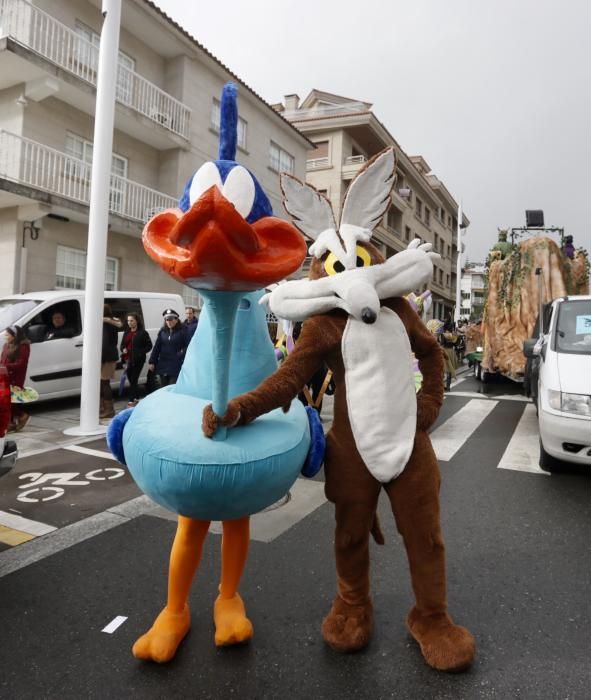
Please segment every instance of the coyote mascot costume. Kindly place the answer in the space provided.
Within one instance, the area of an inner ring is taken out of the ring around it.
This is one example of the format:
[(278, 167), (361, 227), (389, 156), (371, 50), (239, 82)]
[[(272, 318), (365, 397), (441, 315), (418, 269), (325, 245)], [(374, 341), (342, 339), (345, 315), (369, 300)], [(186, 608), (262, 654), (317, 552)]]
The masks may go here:
[[(336, 529), (335, 546), (338, 589), (332, 608), (322, 624), (324, 640), (337, 651), (356, 651), (367, 645), (372, 634), (373, 618), (369, 576), (369, 535), (383, 543), (376, 516), (377, 501), (382, 487), (389, 498), (398, 529), (406, 547), (416, 602), (406, 618), (409, 631), (419, 644), (426, 663), (439, 670), (458, 671), (469, 667), (476, 647), (469, 631), (453, 623), (447, 611), (445, 559), (439, 512), (440, 471), (427, 432), (436, 419), (443, 400), (443, 357), (438, 344), (402, 296), (432, 280), (432, 246), (415, 241), (404, 251), (385, 261), (370, 239), (372, 232), (387, 210), (395, 177), (395, 156), (392, 148), (377, 155), (349, 185), (338, 228), (329, 201), (312, 187), (290, 176), (282, 175), (284, 203), (296, 226), (315, 241), (309, 252), (314, 256), (308, 280), (291, 281), (278, 286), (266, 298), (270, 308), (281, 319), (306, 320), (295, 348), (277, 372), (251, 391), (233, 398), (222, 418), (208, 405), (203, 414), (203, 431), (212, 437), (221, 426), (243, 425), (280, 406), (288, 411), (289, 404), (324, 361), (333, 372), (336, 384), (333, 426), (328, 434), (325, 461), (326, 497), (335, 504)], [(419, 394), (415, 393), (412, 352), (417, 358), (424, 378)]]

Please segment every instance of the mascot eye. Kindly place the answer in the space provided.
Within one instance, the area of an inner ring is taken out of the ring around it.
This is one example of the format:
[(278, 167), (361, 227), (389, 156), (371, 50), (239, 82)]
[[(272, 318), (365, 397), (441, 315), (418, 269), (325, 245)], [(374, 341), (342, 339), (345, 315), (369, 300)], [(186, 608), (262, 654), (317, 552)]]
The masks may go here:
[(202, 194), (213, 186), (217, 186), (220, 191), (222, 191), (222, 183), (220, 174), (216, 165), (212, 162), (205, 162), (195, 174), (191, 183), (189, 194), (190, 205), (197, 201)]
[(231, 170), (227, 177), (222, 190), (224, 197), (234, 204), (236, 210), (240, 213), (243, 218), (247, 217), (251, 211), (256, 195), (254, 182), (248, 171), (243, 166), (237, 166)]
[(345, 269), (344, 265), (337, 258), (334, 253), (330, 253), (324, 263), (324, 268), (327, 274), (330, 276), (337, 274), (344, 271)]
[(368, 250), (358, 245), (356, 248), (357, 259), (356, 257), (356, 267), (360, 267), (371, 266), (372, 263), (370, 255)]

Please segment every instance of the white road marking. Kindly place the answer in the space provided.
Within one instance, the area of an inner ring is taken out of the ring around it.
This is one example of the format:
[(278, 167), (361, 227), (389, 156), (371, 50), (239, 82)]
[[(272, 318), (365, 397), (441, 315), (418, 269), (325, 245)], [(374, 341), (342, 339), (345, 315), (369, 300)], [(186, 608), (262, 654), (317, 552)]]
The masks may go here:
[(101, 631), (110, 634), (114, 633), (124, 622), (128, 619), (127, 616), (117, 616), (106, 626)]
[(483, 393), (473, 392), (452, 391), (445, 394), (445, 397), (452, 396), (463, 397), (493, 401), (506, 400), (522, 402), (528, 403), (532, 400), (522, 395), (491, 395), (489, 396)]
[(102, 451), (83, 447), (79, 445), (69, 445), (62, 448), (63, 449), (79, 453), (81, 454), (93, 456), (111, 460), (116, 461), (116, 458), (109, 452)]
[(451, 386), (452, 388), (465, 381), (467, 377), (463, 376), (459, 378), (453, 381), (452, 380)]
[(540, 451), (539, 444), (539, 438), (538, 419), (535, 412), (535, 406), (531, 403), (526, 406), (522, 416), (515, 430), (499, 463), (497, 468), (549, 475), (549, 473), (541, 469), (538, 464)]
[(470, 401), (434, 431), (430, 436), (433, 447), (439, 460), (448, 462), (464, 444), (499, 402), (491, 400), (481, 400), (475, 399)]
[(49, 533), (57, 529), (56, 527), (37, 521), (31, 520), (24, 517), (3, 511), (0, 511), (0, 525), (7, 527), (36, 536), (41, 536)]

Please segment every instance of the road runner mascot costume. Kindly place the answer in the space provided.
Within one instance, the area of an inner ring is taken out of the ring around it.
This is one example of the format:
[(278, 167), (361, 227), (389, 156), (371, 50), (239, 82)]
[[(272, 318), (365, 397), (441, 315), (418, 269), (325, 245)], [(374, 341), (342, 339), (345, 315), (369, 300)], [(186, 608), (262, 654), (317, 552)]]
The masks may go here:
[(214, 607), (215, 643), (219, 646), (245, 642), (254, 632), (237, 588), (246, 562), (249, 539), (249, 515), (265, 508), (285, 495), (303, 468), (324, 451), (322, 430), (318, 417), (312, 427), (316, 440), (311, 440), (310, 420), (303, 406), (294, 404), (289, 413), (276, 410), (247, 428), (237, 428), (226, 435), (218, 431), (215, 441), (204, 437), (199, 426), (204, 407), (211, 402), (218, 413), (224, 414), (228, 398), (253, 389), (278, 367), (268, 331), (264, 309), (258, 303), (265, 287), (297, 271), (306, 256), (306, 243), (300, 232), (290, 223), (272, 216), (271, 204), (254, 176), (235, 161), (237, 113), (236, 87), (229, 83), (222, 91), (219, 160), (205, 163), (188, 181), (178, 207), (155, 215), (143, 231), (143, 245), (150, 256), (173, 277), (199, 291), (206, 301), (198, 327), (189, 347), (177, 382), (146, 397), (134, 408), (119, 414), (109, 427), (109, 445), (119, 460), (126, 464), (141, 489), (159, 504), (179, 514), (178, 527), (171, 553), (167, 603), (148, 632), (135, 641), (132, 652), (136, 657), (164, 663), (172, 658), (190, 626), (188, 596), (211, 520), (223, 520), (221, 580)]
[[(328, 435), (324, 462), (327, 498), (335, 504), (336, 527), (335, 542), (338, 593), (321, 629), (326, 642), (337, 651), (356, 651), (367, 645), (372, 634), (373, 618), (369, 576), (369, 535), (383, 542), (375, 514), (381, 488), (385, 490), (407, 551), (416, 603), (407, 616), (407, 624), (427, 663), (438, 670), (457, 671), (469, 667), (475, 652), (474, 638), (466, 629), (454, 624), (447, 612), (445, 560), (439, 513), (440, 470), (427, 433), (436, 419), (443, 400), (443, 356), (436, 341), (402, 295), (431, 281), (433, 268), (431, 246), (414, 240), (406, 250), (386, 260), (370, 242), (372, 232), (387, 210), (395, 175), (394, 149), (387, 149), (370, 161), (352, 182), (344, 199), (339, 228), (327, 199), (310, 186), (283, 174), (284, 205), (299, 229), (315, 240), (309, 251), (314, 256), (308, 280), (290, 281), (274, 289), (266, 299), (276, 317), (305, 321), (294, 350), (277, 371), (256, 389), (231, 399), (224, 415), (209, 406), (203, 416), (204, 433), (215, 436), (218, 427), (255, 425), (266, 413), (288, 405), (324, 361), (333, 372), (336, 384), (333, 425)], [(417, 356), (423, 377), (422, 390), (415, 394), (412, 352)]]

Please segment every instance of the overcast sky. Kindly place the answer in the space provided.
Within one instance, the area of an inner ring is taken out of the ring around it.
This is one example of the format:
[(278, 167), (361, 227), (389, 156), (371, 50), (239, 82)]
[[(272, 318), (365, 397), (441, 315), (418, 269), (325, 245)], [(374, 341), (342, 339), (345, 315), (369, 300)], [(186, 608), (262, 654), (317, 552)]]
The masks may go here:
[(496, 238), (497, 228), (525, 225), (525, 209), (544, 209), (546, 224), (564, 227), (575, 237), (575, 244), (591, 248), (591, 227), (589, 223), (591, 141), (587, 132), (591, 125), (591, 3), (587, 0), (373, 0), (258, 0), (191, 3), (187, 0), (155, 0), (171, 16), (269, 103), (281, 101), (284, 94), (297, 93), (302, 99), (314, 88), (373, 103), (374, 112), (409, 155), (421, 154), (457, 200), (461, 198), (471, 223), (467, 236), (468, 259), (481, 261)]

